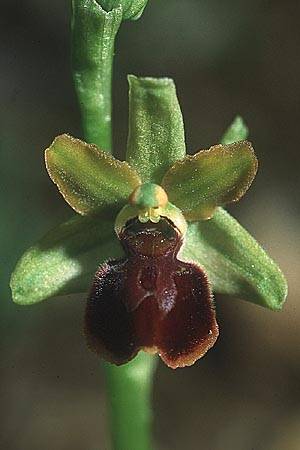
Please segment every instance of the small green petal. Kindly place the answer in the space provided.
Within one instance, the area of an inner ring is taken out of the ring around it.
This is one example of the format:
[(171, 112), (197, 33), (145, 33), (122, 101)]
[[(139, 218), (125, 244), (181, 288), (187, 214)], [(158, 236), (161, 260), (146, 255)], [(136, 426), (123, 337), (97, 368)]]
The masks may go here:
[(149, 0), (97, 0), (104, 10), (109, 11), (120, 6), (122, 7), (123, 13), (123, 19), (136, 20), (141, 16)]
[(175, 86), (173, 80), (166, 78), (138, 78), (134, 76), (129, 76), (129, 131), (126, 160), (135, 168), (144, 182), (160, 183), (165, 172), (178, 160), (183, 159), (186, 153), (185, 148), (184, 126), (180, 107), (177, 99)]
[(216, 208), (215, 207), (239, 200), (245, 193), (251, 184), (257, 170), (257, 161), (254, 152), (250, 143), (246, 141), (225, 145), (216, 145), (207, 150), (201, 151), (178, 162), (168, 171), (163, 179), (162, 185), (166, 190), (170, 200), (173, 203), (182, 210), (187, 220), (199, 220), (211, 218)]
[(259, 245), (241, 225), (222, 208), (218, 208), (212, 219), (196, 223), (189, 224), (186, 240), (180, 256), (184, 261), (194, 261), (205, 269), (214, 291), (218, 293), (234, 295), (256, 304), (275, 310), (281, 310), (287, 294), (287, 283), (282, 273), (278, 267)]
[(82, 217), (77, 215), (70, 220), (60, 225), (48, 233), (36, 244), (27, 250), (18, 263), (11, 279), (11, 287), (14, 302), (23, 305), (33, 304), (54, 296), (88, 291), (93, 276), (99, 264), (110, 258), (120, 257), (123, 253), (118, 241), (114, 232), (114, 218), (109, 218), (105, 215), (97, 217)]
[(126, 162), (122, 162), (109, 155), (105, 152), (101, 152), (95, 145), (88, 144), (65, 134), (56, 138), (50, 147), (46, 150), (45, 155), (46, 164), (49, 175), (58, 188), (64, 198), (75, 211), (83, 215), (93, 213), (101, 209), (115, 207), (119, 209), (126, 203), (130, 194), (140, 183), (140, 179), (135, 171)]
[(242, 118), (242, 117), (238, 116), (237, 115), (231, 124), (227, 129), (224, 134), (221, 141), (222, 144), (229, 144), (247, 139), (249, 130)]

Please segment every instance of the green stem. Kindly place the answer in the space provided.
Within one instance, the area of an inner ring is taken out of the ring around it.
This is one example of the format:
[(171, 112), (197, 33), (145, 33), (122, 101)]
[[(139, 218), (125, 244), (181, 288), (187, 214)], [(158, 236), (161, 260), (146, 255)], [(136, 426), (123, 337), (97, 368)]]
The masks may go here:
[[(122, 7), (115, 8), (108, 12), (104, 11), (95, 0), (73, 0), (72, 35), (72, 56), (73, 78), (81, 112), (84, 137), (86, 141), (97, 145), (103, 150), (112, 151), (111, 101), (112, 97), (112, 70), (115, 38), (122, 19)], [(141, 352), (132, 362), (120, 367), (105, 363), (105, 373), (112, 446), (113, 450), (151, 450), (151, 396), (153, 375), (156, 363), (156, 358)]]
[(87, 142), (96, 144), (104, 151), (112, 152), (112, 126), (111, 122), (112, 106), (112, 72), (115, 38), (122, 20), (122, 6), (106, 13), (95, 0), (73, 0), (72, 33), (72, 60), (73, 78), (81, 112), (82, 124), (84, 137)]
[(145, 353), (140, 353), (134, 360), (127, 364), (119, 367), (105, 363), (105, 370), (107, 391), (109, 400), (109, 413), (112, 441), (112, 446), (114, 450), (151, 450), (151, 424), (152, 420), (151, 405), (151, 396), (153, 375), (156, 364), (156, 358)]

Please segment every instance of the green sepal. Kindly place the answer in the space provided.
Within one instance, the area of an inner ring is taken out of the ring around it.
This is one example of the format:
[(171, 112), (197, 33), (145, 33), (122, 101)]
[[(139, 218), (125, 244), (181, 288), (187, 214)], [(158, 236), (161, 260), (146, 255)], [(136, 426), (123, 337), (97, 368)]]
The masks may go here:
[(72, 71), (74, 84), (81, 113), (84, 139), (89, 143), (97, 144), (104, 151), (111, 152), (112, 143), (111, 108), (111, 91), (112, 69), (115, 39), (123, 18), (123, 11), (121, 5), (108, 12), (104, 10), (96, 0), (72, 0)]
[(98, 212), (101, 208), (116, 207), (121, 208), (127, 201), (129, 196), (132, 192), (140, 183), (140, 179), (134, 169), (129, 166), (127, 162), (122, 162), (103, 152), (94, 145), (86, 143), (65, 134), (55, 138), (50, 147), (46, 150), (45, 155), (46, 167), (51, 178), (65, 199), (75, 211), (83, 215)]
[(208, 219), (212, 216), (217, 206), (221, 206), (238, 200), (243, 196), (251, 184), (256, 173), (257, 169), (257, 161), (254, 152), (250, 143), (246, 141), (241, 141), (236, 143), (225, 145), (216, 145), (207, 150), (203, 150), (192, 156), (188, 155), (181, 161), (176, 162), (165, 175), (162, 182), (162, 185), (166, 191), (171, 202), (181, 209), (187, 220), (191, 221)]
[(241, 116), (236, 116), (232, 123), (231, 124), (227, 129), (224, 134), (221, 141), (222, 144), (229, 144), (247, 139), (249, 131), (247, 126)]
[(184, 126), (181, 112), (176, 93), (175, 86), (173, 80), (166, 78), (139, 78), (132, 75), (128, 77), (129, 85), (129, 130), (126, 159), (137, 171), (144, 182), (151, 182), (160, 184), (164, 174), (176, 161), (184, 158), (186, 153), (185, 146)]
[[(213, 217), (209, 220), (189, 224), (187, 235), (180, 256), (184, 260), (192, 260), (205, 269), (212, 284), (213, 290), (217, 293), (233, 295), (244, 299), (250, 302), (275, 310), (281, 309), (287, 295), (287, 283), (282, 272), (262, 248), (238, 222), (227, 212), (219, 207)], [(220, 141), (225, 144), (240, 141), (247, 138), (248, 130), (241, 117), (237, 117), (229, 127)]]
[(109, 11), (120, 6), (122, 7), (123, 13), (123, 19), (126, 20), (126, 19), (131, 20), (135, 20), (139, 19), (143, 12), (149, 0), (97, 0), (104, 10)]
[(82, 217), (77, 215), (49, 232), (36, 244), (27, 250), (18, 263), (11, 277), (11, 289), (14, 302), (23, 305), (34, 304), (54, 296), (69, 294), (88, 291), (94, 274), (99, 264), (107, 260), (122, 256), (123, 252), (114, 232), (114, 223), (115, 217), (111, 216), (111, 211), (94, 217)]
[(287, 295), (287, 283), (280, 269), (248, 232), (228, 213), (219, 207), (211, 220), (199, 222), (190, 223), (183, 248), (179, 257), (186, 261), (194, 261), (205, 269), (214, 291), (218, 293), (234, 295), (253, 303), (275, 310), (281, 309)]

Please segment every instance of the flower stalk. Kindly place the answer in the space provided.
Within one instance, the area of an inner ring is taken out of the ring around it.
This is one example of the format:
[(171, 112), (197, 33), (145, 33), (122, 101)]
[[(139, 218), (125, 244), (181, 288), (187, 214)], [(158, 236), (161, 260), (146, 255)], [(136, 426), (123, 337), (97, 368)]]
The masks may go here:
[(72, 32), (72, 63), (73, 79), (81, 113), (81, 118), (84, 137), (87, 142), (96, 144), (103, 150), (111, 153), (112, 143), (112, 125), (111, 121), (112, 109), (112, 71), (115, 39), (122, 20), (122, 6), (115, 8), (108, 12), (104, 11), (95, 0), (72, 0), (73, 12), (71, 28)]
[(135, 359), (123, 366), (117, 366), (107, 363), (104, 364), (105, 371), (108, 402), (108, 413), (113, 450), (150, 450), (153, 448), (151, 438), (152, 413), (151, 402), (153, 378), (157, 362), (157, 358), (145, 353), (140, 353)]

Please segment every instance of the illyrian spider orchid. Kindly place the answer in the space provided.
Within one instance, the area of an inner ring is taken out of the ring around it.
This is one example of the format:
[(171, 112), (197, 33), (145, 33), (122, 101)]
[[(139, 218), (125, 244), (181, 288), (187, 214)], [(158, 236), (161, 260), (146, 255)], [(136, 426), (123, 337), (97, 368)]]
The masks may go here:
[(26, 252), (18, 264), (11, 282), (14, 301), (20, 304), (31, 304), (56, 295), (86, 291), (88, 296), (85, 320), (85, 332), (89, 347), (111, 363), (120, 364), (130, 361), (141, 350), (158, 354), (167, 365), (173, 368), (191, 365), (213, 346), (218, 336), (218, 328), (212, 292), (229, 294), (275, 310), (280, 309), (286, 297), (286, 282), (280, 270), (256, 242), (222, 207), (241, 198), (249, 187), (257, 171), (257, 161), (250, 143), (246, 139), (246, 129), (239, 117), (231, 126), (220, 144), (186, 157), (182, 118), (172, 80), (130, 77), (130, 96), (129, 133), (126, 162), (120, 161), (92, 145), (65, 134), (57, 137), (46, 151), (46, 165), (50, 176), (67, 202), (79, 215), (49, 233), (37, 244)]

